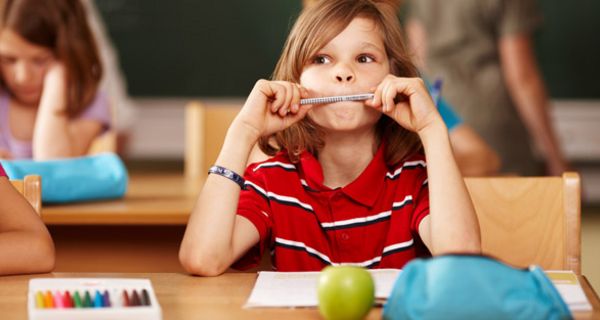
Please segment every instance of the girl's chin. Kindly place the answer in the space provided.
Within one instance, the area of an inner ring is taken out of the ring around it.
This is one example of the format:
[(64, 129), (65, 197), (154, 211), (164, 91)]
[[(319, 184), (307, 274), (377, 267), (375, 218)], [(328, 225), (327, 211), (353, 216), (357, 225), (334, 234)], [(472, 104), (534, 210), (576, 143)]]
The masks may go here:
[(32, 94), (30, 95), (14, 95), (14, 98), (20, 103), (24, 105), (38, 105), (40, 101), (40, 95), (36, 94)]

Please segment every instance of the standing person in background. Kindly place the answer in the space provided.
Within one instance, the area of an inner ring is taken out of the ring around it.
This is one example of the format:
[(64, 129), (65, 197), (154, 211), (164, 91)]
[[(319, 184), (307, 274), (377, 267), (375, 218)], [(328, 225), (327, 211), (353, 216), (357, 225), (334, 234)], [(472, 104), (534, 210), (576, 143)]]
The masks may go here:
[(525, 175), (542, 174), (542, 166), (537, 162), (529, 138), (530, 134), (545, 159), (547, 173), (551, 175), (561, 175), (567, 166), (550, 120), (548, 98), (534, 55), (531, 34), (540, 21), (534, 0), (491, 0), (487, 1), (469, 0), (458, 1), (420, 0), (409, 2), (406, 29), (409, 40), (409, 45), (417, 57), (417, 65), (426, 75), (444, 78), (444, 96), (464, 119), (471, 126), (500, 154), (503, 172)]
[(102, 74), (102, 67), (94, 39), (86, 20), (86, 14), (79, 0), (9, 0), (0, 2), (0, 68), (1, 72), (0, 93), (0, 158), (31, 158), (38, 160), (86, 155), (93, 140), (111, 126), (110, 109), (105, 95), (97, 90)]

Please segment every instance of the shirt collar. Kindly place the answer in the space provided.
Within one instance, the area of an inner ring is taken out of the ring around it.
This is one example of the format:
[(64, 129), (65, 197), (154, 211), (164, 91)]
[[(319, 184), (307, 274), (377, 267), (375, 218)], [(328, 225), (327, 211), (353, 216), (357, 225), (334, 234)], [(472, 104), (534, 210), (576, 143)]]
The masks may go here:
[[(382, 142), (371, 161), (362, 173), (353, 181), (341, 189), (344, 194), (363, 205), (372, 207), (380, 193), (382, 184), (388, 169), (384, 158), (385, 144)], [(321, 165), (313, 155), (305, 151), (300, 157), (301, 176), (304, 178), (309, 188), (319, 191), (330, 191), (331, 189), (323, 185), (324, 178)]]

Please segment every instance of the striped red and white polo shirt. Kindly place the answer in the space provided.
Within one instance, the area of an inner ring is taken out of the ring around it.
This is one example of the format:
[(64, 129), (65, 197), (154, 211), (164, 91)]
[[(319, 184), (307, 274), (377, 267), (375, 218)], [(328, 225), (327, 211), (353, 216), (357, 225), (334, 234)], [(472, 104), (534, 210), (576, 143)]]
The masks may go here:
[(281, 152), (269, 160), (250, 165), (245, 172), (246, 188), (240, 195), (238, 214), (250, 220), (260, 233), (260, 242), (233, 265), (242, 269), (257, 266), (265, 249), (270, 248), (274, 270), (283, 271), (317, 271), (328, 265), (351, 264), (372, 268), (401, 268), (412, 258), (429, 254), (418, 235), (418, 227), (421, 220), (429, 214), (429, 195), (427, 183), (426, 164), (422, 155), (415, 156), (391, 169), (384, 162), (384, 147), (382, 143), (369, 165), (357, 179), (345, 187), (333, 189), (324, 186), (322, 169), (317, 159), (308, 152), (303, 153), (298, 164), (291, 163), (286, 153)]
[(5, 177), (7, 176), (1, 164), (0, 165), (0, 177)]

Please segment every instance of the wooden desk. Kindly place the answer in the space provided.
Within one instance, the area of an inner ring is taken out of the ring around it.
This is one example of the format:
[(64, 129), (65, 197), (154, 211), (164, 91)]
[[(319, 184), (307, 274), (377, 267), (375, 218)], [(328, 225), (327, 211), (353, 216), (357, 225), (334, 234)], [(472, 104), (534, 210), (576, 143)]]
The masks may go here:
[(59, 205), (44, 205), (42, 209), (42, 218), (48, 226), (54, 240), (56, 249), (56, 272), (183, 272), (178, 260), (178, 251), (188, 218), (196, 201), (196, 193), (202, 181), (194, 182), (195, 186), (185, 179), (183, 174), (134, 174), (130, 176), (129, 188), (124, 199)]
[(123, 199), (60, 205), (44, 205), (42, 209), (42, 219), (48, 225), (185, 225), (196, 201), (196, 191), (203, 181), (191, 182), (185, 180), (183, 174), (131, 174), (127, 194)]
[[(163, 319), (167, 320), (186, 319), (321, 319), (317, 309), (313, 308), (283, 309), (241, 309), (249, 295), (256, 279), (256, 273), (228, 273), (218, 277), (208, 278), (195, 277), (176, 273), (107, 273), (97, 274), (75, 273), (56, 273), (52, 274), (0, 277), (0, 313), (3, 320), (22, 319), (27, 319), (26, 301), (29, 279), (43, 277), (113, 277), (150, 278), (163, 312)], [(584, 289), (594, 308), (593, 312), (582, 312), (574, 314), (576, 319), (598, 319), (600, 315), (600, 303), (597, 296), (585, 278), (579, 277)], [(382, 308), (373, 308), (367, 319), (381, 319)]]

